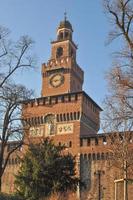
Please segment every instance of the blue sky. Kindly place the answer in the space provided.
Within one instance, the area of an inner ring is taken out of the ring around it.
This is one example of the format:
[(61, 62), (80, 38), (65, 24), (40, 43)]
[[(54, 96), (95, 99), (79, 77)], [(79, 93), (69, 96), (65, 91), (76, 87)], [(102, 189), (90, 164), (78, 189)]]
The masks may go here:
[(46, 62), (50, 57), (50, 41), (56, 39), (56, 29), (59, 23), (64, 17), (64, 12), (67, 12), (68, 19), (71, 23), (73, 27), (74, 31), (74, 40), (77, 45), (78, 43), (77, 62), (81, 66), (85, 73), (84, 90), (102, 107), (102, 102), (107, 92), (107, 85), (105, 79), (105, 72), (108, 71), (112, 63), (112, 59), (111, 54), (114, 49), (113, 45), (109, 46), (105, 46), (105, 42), (107, 38), (108, 33), (111, 28), (107, 19), (104, 13), (103, 14), (102, 0), (0, 0), (0, 25), (8, 27), (11, 31), (11, 38), (16, 40), (22, 35), (29, 35), (35, 41), (35, 45), (33, 50), (38, 57), (37, 66), (38, 70), (36, 72), (32, 71), (23, 74), (19, 77), (19, 81), (22, 82), (24, 81), (27, 86), (36, 90), (36, 96), (40, 96), (41, 86), (41, 63)]

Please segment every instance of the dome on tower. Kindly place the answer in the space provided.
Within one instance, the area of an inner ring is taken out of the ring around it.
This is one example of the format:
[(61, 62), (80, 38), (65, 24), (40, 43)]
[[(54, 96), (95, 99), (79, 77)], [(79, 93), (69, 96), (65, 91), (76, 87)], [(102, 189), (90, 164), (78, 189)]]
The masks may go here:
[(66, 28), (71, 30), (72, 31), (73, 31), (71, 23), (67, 20), (66, 21), (66, 16), (64, 20), (60, 22), (58, 29)]
[(72, 33), (73, 31), (71, 23), (67, 20), (66, 13), (64, 13), (64, 20), (61, 21), (57, 29), (57, 40), (61, 41), (62, 40), (72, 40)]
[(73, 31), (71, 23), (67, 20), (63, 21), (61, 21), (59, 25), (58, 29), (66, 28), (71, 30), (72, 31)]

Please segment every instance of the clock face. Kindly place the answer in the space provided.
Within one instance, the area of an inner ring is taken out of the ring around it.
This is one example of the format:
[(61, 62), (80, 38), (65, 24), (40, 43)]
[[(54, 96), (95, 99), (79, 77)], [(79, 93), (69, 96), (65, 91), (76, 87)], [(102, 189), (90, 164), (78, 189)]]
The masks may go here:
[(64, 76), (61, 74), (57, 74), (53, 75), (50, 79), (50, 84), (54, 87), (59, 87), (62, 83), (63, 85), (64, 80)]

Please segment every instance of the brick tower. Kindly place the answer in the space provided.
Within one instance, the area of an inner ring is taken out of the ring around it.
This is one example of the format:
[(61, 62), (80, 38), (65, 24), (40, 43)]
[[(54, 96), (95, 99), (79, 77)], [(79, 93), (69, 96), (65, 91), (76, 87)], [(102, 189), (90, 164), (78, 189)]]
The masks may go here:
[[(80, 176), (82, 173), (80, 161), (81, 148), (84, 137), (87, 140), (88, 145), (91, 136), (96, 136), (99, 129), (99, 116), (101, 109), (82, 89), (84, 77), (84, 72), (77, 63), (76, 59), (76, 55), (77, 47), (73, 40), (73, 30), (72, 26), (66, 18), (62, 21), (61, 21), (57, 29), (57, 37), (55, 41), (51, 42), (51, 53), (50, 58), (47, 63), (42, 64), (42, 84), (41, 97), (36, 99), (31, 100), (24, 105), (23, 113), (26, 123), (28, 126), (27, 133), (25, 138), (26, 142), (36, 142), (41, 140), (42, 138), (49, 137), (54, 140), (55, 144), (63, 144), (67, 147), (67, 151), (73, 153), (71, 154), (76, 155), (77, 161), (77, 174)], [(82, 178), (84, 182), (84, 173)], [(75, 196), (73, 199), (76, 200)]]
[(73, 29), (69, 21), (66, 20), (66, 17), (65, 20), (61, 22), (57, 30), (57, 37), (56, 41), (51, 42), (52, 47), (51, 48), (51, 55), (50, 59), (47, 64), (43, 64), (42, 67), (42, 96), (50, 96), (63, 94), (82, 91), (83, 77), (83, 72), (76, 62), (76, 53), (77, 47), (73, 41), (72, 38)]
[(77, 47), (73, 40), (73, 30), (72, 26), (66, 18), (62, 21), (61, 21), (57, 29), (57, 39), (51, 43), (51, 55), (49, 60), (46, 64), (42, 64), (42, 85), (41, 98), (31, 100), (25, 104), (23, 112), (26, 119), (27, 124), (30, 125), (29, 131), (27, 133), (26, 139), (30, 139), (30, 141), (36, 141), (43, 137), (51, 137), (56, 143), (60, 143), (65, 144), (72, 153), (76, 154), (80, 152), (80, 137), (86, 137), (90, 135), (96, 134), (99, 129), (99, 113), (101, 109), (82, 89), (84, 74), (83, 70), (79, 66), (76, 61), (76, 55)]
[[(51, 53), (50, 58), (47, 63), (42, 64), (42, 84), (41, 97), (35, 99), (31, 99), (23, 104), (23, 112), (22, 116), (24, 119), (24, 124), (26, 132), (24, 140), (26, 144), (33, 142), (35, 143), (46, 137), (52, 138), (55, 144), (63, 144), (67, 147), (67, 151), (73, 153), (71, 154), (76, 155), (77, 161), (77, 173), (79, 176), (82, 175), (84, 181), (84, 174), (81, 169), (84, 165), (80, 165), (80, 156), (85, 151), (81, 148), (85, 141), (87, 146), (89, 146), (91, 137), (97, 137), (97, 133), (99, 129), (99, 116), (101, 109), (82, 89), (84, 78), (84, 72), (77, 63), (76, 59), (76, 55), (77, 47), (73, 40), (73, 29), (71, 24), (66, 18), (62, 21), (61, 21), (57, 29), (57, 37), (55, 41), (51, 42)], [(14, 190), (14, 174), (16, 174), (19, 168), (19, 164), (16, 162), (16, 154), (13, 154), (10, 159), (10, 161), (3, 177), (3, 191), (10, 192)], [(7, 180), (9, 176), (12, 181), (11, 187)], [(24, 145), (22, 152), (22, 154), (26, 151), (26, 147)], [(17, 154), (20, 154), (19, 150)]]

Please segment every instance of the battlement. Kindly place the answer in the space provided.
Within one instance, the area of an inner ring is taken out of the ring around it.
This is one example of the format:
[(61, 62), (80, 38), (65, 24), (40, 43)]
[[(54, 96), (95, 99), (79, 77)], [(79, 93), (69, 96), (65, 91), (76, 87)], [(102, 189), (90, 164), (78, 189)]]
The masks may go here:
[[(83, 73), (83, 71), (71, 56), (64, 56), (64, 57), (56, 59), (50, 59), (47, 63), (43, 63), (42, 66), (42, 73), (43, 77), (49, 76), (50, 75), (54, 72), (60, 72), (64, 70), (64, 72), (71, 72), (68, 70), (66, 71), (65, 69), (71, 69), (72, 71), (72, 73), (76, 73), (83, 82), (84, 71)], [(50, 71), (52, 73), (46, 73)]]
[(108, 134), (99, 134), (95, 135), (90, 135), (90, 136), (85, 138), (83, 137), (80, 138), (80, 146), (83, 147), (97, 146), (101, 146), (106, 145), (109, 143), (110, 143), (109, 138), (107, 135)]
[(37, 98), (28, 100), (28, 101), (23, 102), (23, 107), (25, 108), (29, 106), (30, 107), (46, 105), (50, 105), (60, 103), (72, 102), (77, 101), (82, 99), (83, 96), (83, 102), (87, 104), (94, 113), (99, 112), (97, 111), (102, 111), (102, 110), (88, 95), (83, 91), (80, 92), (72, 93), (67, 93), (59, 95), (56, 95), (44, 97)]
[(50, 59), (47, 63), (43, 63), (42, 66), (42, 72), (45, 71), (51, 70), (59, 68), (62, 68), (62, 66), (66, 67), (66, 65), (69, 69), (71, 65), (74, 64), (75, 64), (73, 60), (70, 56), (66, 56), (61, 58), (55, 59)]
[(28, 107), (28, 106), (30, 107), (46, 105), (50, 105), (54, 104), (63, 103), (77, 101), (81, 99), (81, 94), (79, 93), (66, 93), (68, 94), (57, 95), (44, 97), (28, 100), (30, 101), (25, 101), (23, 104), (24, 108)]
[[(85, 138), (86, 137), (81, 137), (80, 140), (80, 148), (81, 154), (85, 155), (86, 154), (90, 157), (95, 157), (93, 156), (92, 156), (94, 153), (96, 157), (97, 153), (98, 155), (102, 155), (101, 154), (109, 152), (109, 150), (111, 146), (112, 145), (113, 145), (115, 141), (114, 142), (114, 137), (111, 137), (112, 133), (107, 133), (105, 134), (97, 134), (89, 135), (89, 136)], [(129, 138), (129, 147), (131, 146), (132, 148), (133, 140), (133, 134), (131, 134)], [(122, 134), (121, 132), (120, 136), (121, 138), (121, 134)], [(89, 155), (88, 153), (89, 151)]]

